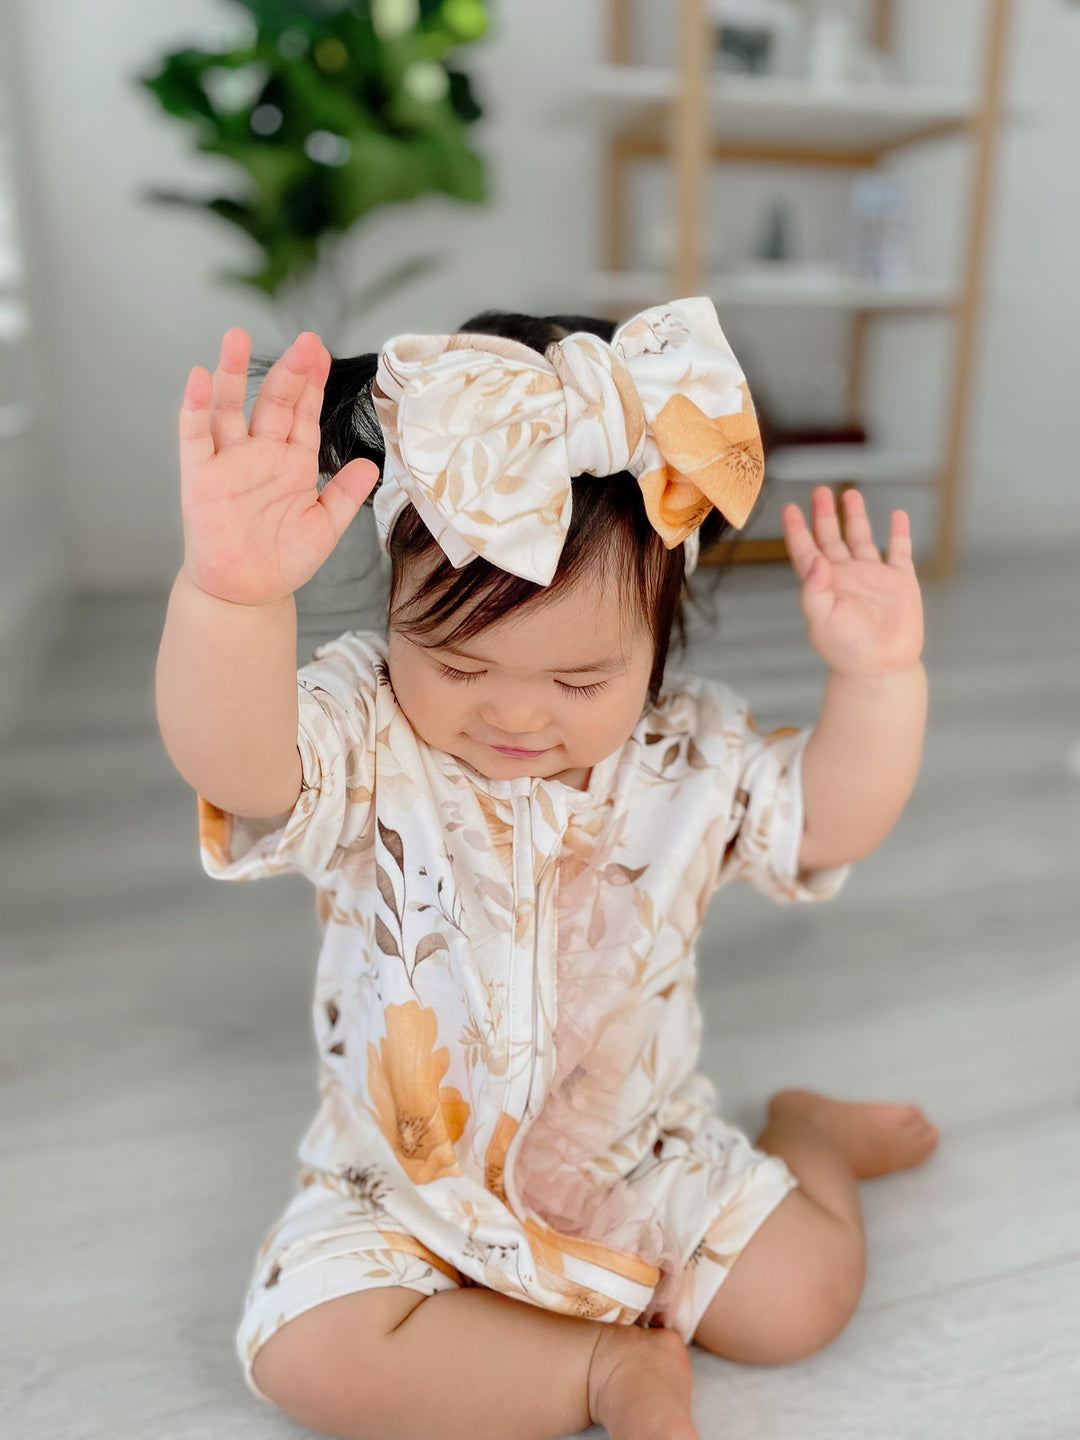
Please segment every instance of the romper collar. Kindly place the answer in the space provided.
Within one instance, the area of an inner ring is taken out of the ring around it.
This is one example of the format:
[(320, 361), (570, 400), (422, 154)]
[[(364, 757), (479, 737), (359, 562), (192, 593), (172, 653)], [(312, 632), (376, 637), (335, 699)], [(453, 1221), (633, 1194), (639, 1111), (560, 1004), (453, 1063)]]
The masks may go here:
[(565, 784), (557, 779), (525, 776), (508, 779), (487, 778), (465, 762), (443, 751), (445, 765), (461, 774), (471, 785), (495, 798), (510, 799), (515, 797), (530, 798), (541, 788), (558, 797), (570, 812), (597, 804), (609, 793), (621, 759), (626, 748), (625, 744), (593, 766), (586, 787), (580, 790)]

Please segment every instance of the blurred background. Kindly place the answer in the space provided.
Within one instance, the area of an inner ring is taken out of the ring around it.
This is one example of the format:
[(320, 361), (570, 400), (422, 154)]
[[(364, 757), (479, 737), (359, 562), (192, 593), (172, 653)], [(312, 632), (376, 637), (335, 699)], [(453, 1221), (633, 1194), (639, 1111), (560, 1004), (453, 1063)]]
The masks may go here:
[[(873, 1373), (829, 1435), (951, 1433), (1073, 1435), (1080, 1394), (1075, 1218), (1080, 1206), (1075, 882), (1080, 818), (1080, 266), (1080, 4), (1075, 0), (343, 0), (9, 0), (0, 14), (0, 1108), (9, 1315), (0, 1410), (32, 1435), (109, 1434), (288, 1434), (243, 1397), (228, 1348), (250, 1251), (289, 1190), (290, 1154), (312, 1103), (314, 1068), (304, 1015), (318, 935), (302, 885), (215, 887), (198, 870), (192, 797), (168, 764), (154, 726), (151, 673), (168, 590), (182, 557), (175, 422), (190, 366), (214, 366), (224, 330), (243, 325), (257, 355), (276, 357), (302, 328), (316, 329), (337, 356), (366, 352), (401, 331), (448, 331), (483, 308), (625, 316), (680, 294), (710, 294), (756, 397), (768, 447), (767, 489), (752, 521), (692, 628), (691, 661), (748, 692), (764, 722), (813, 722), (823, 674), (807, 644), (779, 535), (778, 507), (819, 483), (862, 488), (879, 534), (898, 505), (911, 513), (927, 604), (933, 708), (922, 780), (898, 828), (832, 907), (795, 917), (739, 895), (711, 913), (707, 941), (723, 959), (703, 982), (707, 1067), (749, 1129), (768, 1090), (786, 1082), (923, 1102), (952, 1141), (927, 1169), (869, 1191), (880, 1256), (854, 1340), (772, 1382), (698, 1357), (699, 1382), (724, 1385), (725, 1436), (796, 1434), (838, 1382)], [(382, 577), (365, 513), (300, 599), (299, 659), (343, 627), (379, 624)], [(926, 1388), (896, 1389), (895, 1347), (905, 1352)]]

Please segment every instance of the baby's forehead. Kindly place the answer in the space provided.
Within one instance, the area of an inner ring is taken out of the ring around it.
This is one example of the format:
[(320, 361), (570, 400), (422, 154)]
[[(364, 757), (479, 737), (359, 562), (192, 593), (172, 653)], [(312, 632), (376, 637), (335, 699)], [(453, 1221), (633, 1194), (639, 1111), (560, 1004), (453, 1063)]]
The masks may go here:
[(651, 647), (651, 636), (645, 629), (638, 607), (627, 603), (618, 586), (592, 577), (549, 597), (541, 595), (467, 637), (455, 637), (451, 629), (426, 638), (426, 643), (476, 660), (518, 670), (569, 673), (580, 671), (615, 673), (632, 663), (641, 646)]
[(494, 666), (516, 674), (545, 674), (558, 675), (589, 674), (594, 676), (621, 674), (633, 663), (633, 645), (612, 650), (594, 642), (580, 647), (572, 647), (557, 644), (541, 649), (519, 645), (494, 643), (483, 635), (437, 647), (441, 655), (488, 666)]

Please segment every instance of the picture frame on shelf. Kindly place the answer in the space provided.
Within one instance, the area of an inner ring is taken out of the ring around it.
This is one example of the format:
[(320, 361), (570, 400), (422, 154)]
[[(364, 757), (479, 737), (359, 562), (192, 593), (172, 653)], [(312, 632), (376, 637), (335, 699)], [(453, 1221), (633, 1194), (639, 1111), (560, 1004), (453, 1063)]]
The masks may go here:
[(708, 14), (715, 38), (715, 66), (723, 73), (750, 75), (795, 75), (799, 69), (803, 46), (803, 19), (800, 6), (793, 0), (709, 0)]

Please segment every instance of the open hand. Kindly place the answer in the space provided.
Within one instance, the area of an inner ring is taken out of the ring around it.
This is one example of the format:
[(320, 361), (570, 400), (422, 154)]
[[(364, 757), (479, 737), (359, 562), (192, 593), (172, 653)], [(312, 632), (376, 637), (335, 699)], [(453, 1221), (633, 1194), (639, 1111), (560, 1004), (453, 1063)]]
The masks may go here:
[(319, 421), (330, 356), (316, 334), (304, 331), (266, 373), (247, 425), (243, 412), (251, 338), (240, 327), (225, 333), (215, 374), (196, 366), (189, 374), (179, 419), (181, 491), (185, 545), (184, 569), (196, 586), (222, 599), (249, 605), (273, 604), (286, 598), (314, 575), (336, 544), (378, 478), (377, 468), (367, 460), (353, 460), (318, 492)]
[(798, 505), (784, 505), (781, 517), (792, 566), (802, 582), (802, 606), (812, 644), (834, 671), (854, 675), (879, 674), (911, 668), (919, 660), (923, 642), (922, 598), (912, 561), (909, 519), (904, 511), (893, 512), (888, 548), (884, 560), (875, 545), (862, 496), (854, 489), (843, 493), (846, 539), (841, 536), (836, 506), (829, 488), (817, 486), (811, 500), (812, 533)]

